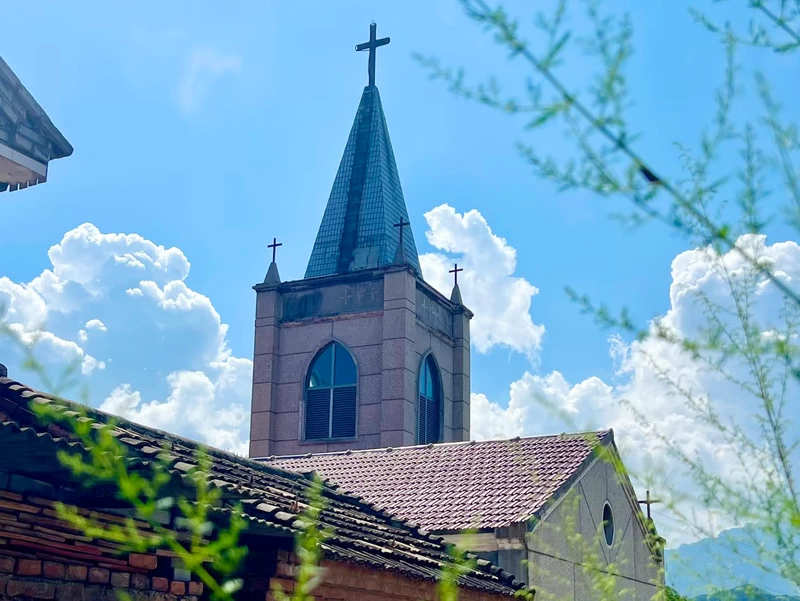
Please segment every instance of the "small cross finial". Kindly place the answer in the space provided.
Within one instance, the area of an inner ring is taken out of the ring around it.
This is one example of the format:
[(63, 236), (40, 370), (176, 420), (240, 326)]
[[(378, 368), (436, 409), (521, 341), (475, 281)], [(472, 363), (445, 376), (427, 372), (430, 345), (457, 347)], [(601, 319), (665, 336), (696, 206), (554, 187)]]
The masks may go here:
[(377, 26), (375, 22), (370, 23), (370, 38), (368, 42), (363, 43), (356, 45), (355, 50), (360, 51), (369, 50), (368, 75), (369, 73), (369, 86), (375, 86), (375, 81), (376, 48), (386, 45), (390, 43), (390, 37), (378, 39), (376, 37), (376, 32)]
[(453, 273), (454, 275), (454, 282), (455, 286), (458, 286), (458, 273), (464, 271), (463, 269), (459, 268), (457, 263), (454, 264), (454, 269), (450, 270), (449, 273)]
[(646, 500), (638, 500), (638, 504), (642, 504), (647, 506), (647, 518), (651, 520), (651, 505), (656, 504), (662, 502), (657, 499), (651, 499), (649, 488), (646, 492)]
[(399, 223), (393, 224), (394, 227), (400, 228), (399, 240), (399, 244), (402, 248), (404, 241), (404, 228), (410, 225), (410, 222), (405, 222), (403, 216), (401, 216)]
[(277, 240), (274, 236), (273, 241), (273, 243), (266, 246), (271, 249), (272, 249), (272, 262), (275, 263), (276, 259), (276, 255), (277, 247), (279, 247), (283, 245), (282, 243), (277, 243)]

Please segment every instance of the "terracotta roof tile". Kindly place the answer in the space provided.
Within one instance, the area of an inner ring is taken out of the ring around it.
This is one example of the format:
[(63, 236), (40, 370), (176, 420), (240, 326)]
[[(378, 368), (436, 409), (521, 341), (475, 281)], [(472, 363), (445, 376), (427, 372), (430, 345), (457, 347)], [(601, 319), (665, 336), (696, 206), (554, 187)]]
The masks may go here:
[(314, 471), (346, 492), (360, 496), (377, 507), (430, 531), (442, 532), (474, 528), (492, 528), (505, 527), (536, 515), (547, 506), (548, 501), (558, 496), (593, 459), (595, 449), (613, 441), (613, 431), (603, 431), (489, 441), (456, 443), (266, 458), (261, 460), (270, 465), (303, 473)]

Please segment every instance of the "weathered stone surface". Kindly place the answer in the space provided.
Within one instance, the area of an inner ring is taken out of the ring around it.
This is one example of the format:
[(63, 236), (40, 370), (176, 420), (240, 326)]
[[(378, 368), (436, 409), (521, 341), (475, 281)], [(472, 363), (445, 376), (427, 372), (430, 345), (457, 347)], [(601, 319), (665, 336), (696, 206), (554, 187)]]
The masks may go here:
[(124, 588), (130, 587), (131, 579), (131, 574), (126, 572), (112, 572), (110, 582), (113, 587)]
[(253, 383), (270, 383), (274, 380), (273, 369), (274, 355), (267, 354), (254, 357), (253, 370)]
[(276, 382), (280, 384), (302, 382), (304, 381), (307, 368), (312, 358), (312, 353), (297, 354), (277, 356)]
[(273, 439), (277, 441), (292, 440), (298, 440), (300, 436), (300, 414), (297, 412), (293, 413), (274, 414), (274, 424), (272, 432)]
[(252, 389), (252, 402), (251, 411), (255, 412), (270, 411), (272, 410), (272, 394), (274, 384), (267, 382), (261, 382), (259, 383), (254, 383)]
[(303, 396), (304, 382), (290, 382), (292, 383), (279, 384), (275, 385), (274, 392), (274, 400), (273, 404), (275, 413), (280, 413), (295, 412), (299, 411)]
[(56, 588), (56, 597), (57, 601), (81, 601), (83, 594), (83, 585), (76, 583), (64, 583), (62, 584), (58, 584)]
[(66, 580), (71, 581), (85, 581), (88, 575), (88, 570), (87, 566), (79, 565), (68, 565), (66, 569)]
[(359, 435), (380, 434), (381, 428), (381, 405), (380, 403), (366, 405), (362, 404), (359, 406), (358, 427)]
[(251, 413), (251, 424), (250, 435), (252, 439), (269, 439), (271, 435), (271, 426), (274, 414), (270, 412)]
[(416, 407), (414, 403), (401, 399), (394, 399), (390, 400), (384, 400), (381, 405), (381, 431), (391, 430), (400, 425), (402, 429), (411, 432), (415, 432), (416, 411)]
[(304, 353), (315, 352), (319, 350), (331, 341), (333, 337), (333, 321), (324, 321), (315, 323), (305, 323), (298, 325), (287, 325), (282, 328), (280, 338), (280, 354), (285, 355), (300, 353)]
[(110, 579), (110, 570), (104, 568), (92, 567), (89, 570), (88, 578), (89, 582), (99, 584), (107, 584)]
[(355, 347), (376, 344), (380, 344), (382, 339), (382, 315), (371, 315), (354, 317), (348, 316), (333, 320), (333, 337), (349, 347), (352, 351)]
[(382, 375), (370, 375), (368, 376), (362, 376), (359, 380), (359, 403), (361, 406), (379, 403), (382, 401)]
[(382, 345), (374, 345), (369, 346), (358, 347), (350, 349), (358, 368), (358, 372), (361, 377), (372, 375), (381, 375), (383, 363), (382, 358)]
[(15, 559), (12, 557), (0, 556), (0, 573), (13, 573), (15, 565)]

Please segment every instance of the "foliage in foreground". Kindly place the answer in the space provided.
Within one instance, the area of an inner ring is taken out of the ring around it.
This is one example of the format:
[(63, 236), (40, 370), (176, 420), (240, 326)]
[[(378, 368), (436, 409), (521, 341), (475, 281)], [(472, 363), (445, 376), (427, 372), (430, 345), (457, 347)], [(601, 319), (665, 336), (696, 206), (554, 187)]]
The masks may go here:
[[(746, 0), (698, 4), (689, 14), (720, 41), (726, 64), (714, 102), (713, 120), (694, 148), (675, 142), (685, 173), (679, 178), (637, 150), (639, 137), (628, 120), (632, 99), (625, 69), (633, 51), (633, 26), (628, 16), (604, 9), (600, 0), (556, 0), (553, 12), (535, 14), (533, 35), (528, 38), (528, 15), (515, 18), (500, 5), (481, 0), (460, 0), (467, 16), (491, 35), (519, 69), (519, 81), (504, 82), (524, 93), (506, 94), (496, 79), (469, 86), (462, 70), (443, 67), (436, 59), (416, 56), (435, 78), (445, 81), (453, 93), (523, 120), (523, 134), (516, 147), (537, 176), (553, 183), (560, 190), (581, 190), (601, 198), (626, 200), (632, 210), (612, 215), (629, 228), (656, 223), (682, 235), (708, 264), (722, 291), (719, 297), (692, 290), (701, 322), (689, 332), (661, 319), (639, 327), (625, 308), (619, 314), (571, 289), (566, 292), (582, 311), (603, 326), (628, 334), (669, 398), (712, 434), (718, 447), (733, 450), (727, 470), (714, 470), (713, 457), (688, 452), (629, 402), (630, 414), (683, 469), (684, 487), (667, 484), (663, 472), (632, 474), (642, 482), (658, 482), (671, 517), (697, 536), (714, 535), (721, 524), (753, 526), (754, 537), (744, 544), (757, 550), (755, 559), (734, 548), (743, 561), (754, 561), (762, 570), (775, 572), (800, 589), (800, 498), (797, 487), (800, 439), (795, 421), (798, 408), (800, 292), (792, 278), (778, 271), (764, 252), (766, 230), (776, 224), (800, 234), (800, 139), (797, 126), (786, 119), (771, 82), (758, 68), (745, 79), (737, 59), (740, 52), (770, 53), (786, 62), (785, 73), (794, 73), (800, 43), (800, 0)], [(727, 398), (686, 378), (684, 366), (691, 364), (697, 373), (735, 393), (747, 410), (731, 416)], [(563, 131), (570, 144), (565, 156), (541, 153), (552, 146), (526, 140), (538, 132)], [(735, 6), (749, 10), (751, 18), (744, 28), (737, 26), (733, 12), (718, 23), (705, 11)], [(568, 83), (564, 66), (578, 60), (584, 68), (595, 65), (593, 78)], [(760, 101), (761, 114), (738, 114), (733, 108), (747, 95)], [(775, 309), (765, 310), (763, 299), (769, 294)], [(650, 65), (647, 73), (659, 73), (659, 65)], [(694, 566), (670, 566), (674, 569), (692, 570)]]

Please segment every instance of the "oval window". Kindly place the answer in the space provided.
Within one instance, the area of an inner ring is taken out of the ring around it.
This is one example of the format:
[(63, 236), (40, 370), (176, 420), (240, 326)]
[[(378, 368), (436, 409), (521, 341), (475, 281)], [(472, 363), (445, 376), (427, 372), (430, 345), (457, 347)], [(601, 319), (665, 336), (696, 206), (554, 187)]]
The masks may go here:
[(606, 501), (603, 508), (603, 530), (606, 543), (610, 547), (614, 544), (615, 528), (613, 512), (611, 507), (608, 501)]

